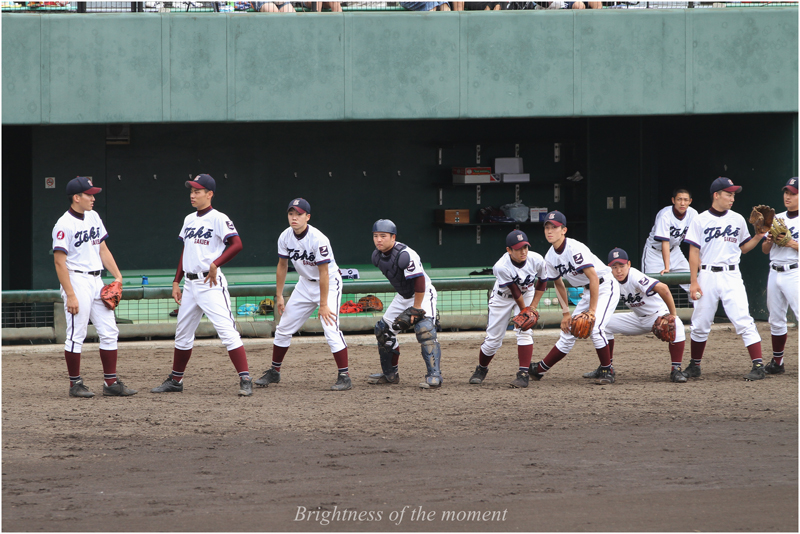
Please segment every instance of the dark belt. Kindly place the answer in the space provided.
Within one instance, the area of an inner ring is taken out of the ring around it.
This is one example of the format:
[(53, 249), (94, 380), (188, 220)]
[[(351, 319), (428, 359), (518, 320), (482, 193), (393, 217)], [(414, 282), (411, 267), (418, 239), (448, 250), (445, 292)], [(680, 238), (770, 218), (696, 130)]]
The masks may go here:
[(513, 296), (510, 292), (506, 294), (503, 293), (499, 291), (497, 291), (496, 294), (501, 297), (508, 298), (513, 298)]
[(798, 263), (795, 263), (787, 266), (783, 266), (771, 265), (772, 269), (778, 272), (783, 272), (798, 268)]
[(206, 272), (201, 273), (203, 274), (188, 273), (189, 272), (185, 273), (187, 279), (190, 280), (196, 280), (200, 278), (204, 278), (210, 273)]
[(318, 280), (316, 279), (306, 279), (307, 281), (312, 282), (318, 282)]
[[(652, 249), (657, 251), (661, 251), (662, 250), (661, 247), (659, 247), (651, 246)], [(674, 249), (676, 247), (674, 246), (673, 246), (669, 248), (670, 251)]]
[[(605, 279), (602, 277), (600, 277), (599, 280), (599, 285), (603, 283), (604, 283)], [(589, 289), (590, 287), (590, 285), (588, 284), (584, 286), (585, 289)]]
[(73, 272), (82, 274), (86, 274), (94, 276), (100, 276), (100, 275), (102, 271), (95, 271), (87, 272), (76, 270), (73, 271)]
[(701, 265), (701, 269), (705, 270), (709, 270), (712, 272), (720, 272), (728, 270), (731, 271), (736, 270), (736, 265), (717, 266)]

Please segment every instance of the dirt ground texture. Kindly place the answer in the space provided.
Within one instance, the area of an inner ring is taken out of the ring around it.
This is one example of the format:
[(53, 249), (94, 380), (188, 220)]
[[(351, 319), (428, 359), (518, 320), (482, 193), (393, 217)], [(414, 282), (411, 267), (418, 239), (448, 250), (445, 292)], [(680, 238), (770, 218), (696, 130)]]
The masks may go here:
[[(353, 390), (330, 392), (336, 373), (331, 353), (321, 338), (297, 337), (284, 362), (281, 384), (256, 389), (252, 398), (238, 398), (237, 375), (218, 340), (196, 347), (188, 366), (183, 393), (153, 394), (148, 391), (163, 381), (171, 370), (172, 350), (166, 342), (153, 349), (134, 343), (121, 344), (118, 371), (124, 382), (140, 392), (129, 398), (102, 397), (102, 370), (95, 344), (85, 347), (81, 373), (97, 398), (69, 399), (65, 364), (59, 348), (36, 352), (30, 347), (3, 347), (2, 529), (10, 531), (798, 531), (798, 329), (791, 329), (786, 354), (786, 373), (753, 383), (742, 380), (751, 367), (743, 342), (727, 325), (716, 325), (705, 351), (702, 377), (685, 384), (670, 383), (667, 345), (650, 336), (618, 337), (615, 349), (616, 385), (600, 386), (580, 376), (598, 365), (590, 340), (579, 341), (572, 353), (526, 390), (509, 388), (517, 368), (515, 339), (507, 337), (482, 386), (467, 384), (477, 362), (480, 336), (442, 333), (444, 386), (439, 390), (418, 389), (425, 368), (413, 337), (402, 336), (399, 385), (367, 385), (366, 376), (379, 368), (375, 343), (365, 336), (348, 337)], [(272, 348), (270, 342), (245, 340), (251, 371), (256, 378), (269, 366)], [(534, 361), (541, 359), (557, 340), (552, 329), (535, 333)], [(766, 361), (771, 353), (769, 326), (760, 324)]]

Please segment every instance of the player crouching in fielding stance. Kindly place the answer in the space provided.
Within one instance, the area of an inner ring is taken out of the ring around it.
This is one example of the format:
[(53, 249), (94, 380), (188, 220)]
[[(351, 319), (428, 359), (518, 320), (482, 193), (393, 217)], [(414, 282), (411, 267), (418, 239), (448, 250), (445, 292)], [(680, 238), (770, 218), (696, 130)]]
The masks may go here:
[[(331, 304), (338, 312), (343, 289), (342, 279), (328, 238), (316, 228), (308, 224), (310, 217), (310, 205), (305, 199), (299, 198), (289, 202), (287, 214), (290, 227), (281, 234), (278, 240), (279, 259), (276, 276), (276, 294), (275, 305), (282, 314), (275, 336), (273, 348), (272, 367), (260, 378), (255, 381), (257, 386), (264, 387), (280, 381), (281, 365), (290, 345), (292, 337), (317, 308), (326, 340), (332, 352), (338, 368), (337, 381), (330, 389), (338, 391), (351, 390), (352, 384), (349, 372), (347, 346), (339, 326), (338, 315), (332, 311)], [(287, 304), (284, 304), (283, 292), (290, 258), (300, 278)]]
[[(565, 216), (559, 211), (552, 211), (546, 216), (544, 227), (545, 238), (552, 245), (545, 256), (548, 279), (553, 281), (562, 309), (561, 333), (559, 340), (542, 361), (531, 365), (529, 375), (539, 381), (549, 369), (568, 354), (574, 346), (576, 338), (591, 337), (600, 362), (600, 368), (597, 374), (597, 383), (602, 385), (615, 383), (615, 377), (610, 350), (604, 333), (619, 299), (619, 285), (612, 280), (611, 269), (600, 261), (584, 243), (566, 237), (567, 223)], [(563, 280), (567, 279), (573, 287), (585, 286), (585, 290), (571, 317), (567, 304), (567, 292)]]
[(441, 350), (437, 337), (435, 324), (437, 293), (424, 269), (417, 253), (406, 245), (396, 241), (397, 228), (391, 220), (382, 219), (375, 222), (372, 229), (375, 248), (372, 255), (372, 263), (379, 268), (397, 292), (382, 318), (375, 324), (375, 329), (382, 372), (370, 375), (368, 382), (372, 384), (395, 384), (399, 382), (398, 362), (399, 358), (399, 344), (396, 334), (413, 326), (427, 370), (424, 382), (418, 385), (422, 388), (439, 388), (443, 381), (440, 368)]
[(758, 233), (751, 239), (744, 217), (731, 210), (735, 196), (743, 187), (734, 185), (729, 178), (721, 177), (713, 181), (710, 189), (712, 200), (711, 208), (697, 216), (690, 225), (685, 241), (690, 245), (690, 273), (691, 277), (690, 298), (695, 300), (692, 317), (691, 340), (691, 361), (684, 374), (690, 378), (701, 377), (700, 364), (713, 320), (720, 300), (728, 318), (735, 327), (737, 335), (741, 335), (752, 361), (752, 369), (743, 379), (750, 381), (763, 379), (765, 375), (762, 359), (761, 338), (749, 313), (748, 299), (739, 268), (741, 254), (749, 252), (761, 241), (767, 231)]
[(798, 221), (798, 177), (792, 177), (783, 188), (783, 200), (787, 211), (775, 215), (775, 221), (782, 220), (786, 228), (786, 232), (776, 232), (774, 237), (771, 232), (766, 235), (766, 239), (762, 244), (762, 252), (770, 256), (770, 270), (768, 279), (767, 296), (773, 353), (772, 361), (763, 368), (767, 374), (781, 374), (785, 372), (783, 357), (788, 334), (786, 316), (788, 307), (792, 307), (795, 317), (800, 317), (798, 313), (798, 282), (800, 270), (798, 263), (798, 237), (800, 233), (800, 225)]
[(506, 236), (506, 253), (497, 261), (493, 268), (494, 275), (497, 279), (490, 295), (488, 306), (488, 323), (486, 337), (480, 348), (479, 363), (469, 381), (470, 384), (481, 384), (485, 379), (488, 372), (488, 365), (502, 345), (511, 313), (515, 314), (515, 330), (519, 363), (519, 371), (510, 385), (516, 388), (528, 387), (530, 367), (534, 343), (531, 329), (539, 319), (536, 309), (546, 288), (546, 269), (543, 257), (535, 252), (529, 251), (529, 243), (526, 234), (519, 230), (514, 230)]
[[(673, 298), (667, 285), (651, 278), (631, 266), (627, 253), (622, 248), (615, 248), (609, 253), (608, 262), (614, 277), (619, 283), (622, 300), (632, 312), (614, 314), (608, 322), (605, 330), (608, 340), (610, 353), (613, 361), (614, 335), (619, 334), (630, 336), (647, 334), (652, 332), (663, 341), (668, 341), (671, 363), (670, 381), (680, 383), (688, 382), (681, 369), (685, 343), (685, 335), (684, 326), (677, 314)], [(584, 374), (584, 378), (596, 378), (602, 369)], [(662, 329), (658, 327), (662, 321), (667, 322)]]
[[(239, 396), (252, 396), (252, 386), (246, 354), (231, 311), (230, 297), (225, 276), (219, 268), (242, 250), (242, 243), (232, 222), (226, 215), (214, 209), (211, 204), (216, 188), (215, 180), (209, 174), (200, 174), (192, 181), (185, 181), (186, 187), (190, 189), (190, 202), (197, 211), (186, 216), (179, 237), (184, 246), (173, 283), (172, 296), (180, 306), (178, 311), (172, 374), (160, 385), (152, 389), (152, 393), (182, 392), (184, 373), (192, 352), (196, 330), (204, 313), (213, 324), (220, 339), (227, 348), (229, 356), (239, 375)], [(182, 292), (179, 284), (185, 273), (186, 280)]]
[(104, 373), (103, 396), (129, 396), (137, 393), (118, 380), (116, 372), (118, 331), (114, 312), (106, 306), (101, 298), (103, 284), (100, 274), (104, 266), (120, 285), (122, 276), (106, 243), (108, 235), (103, 223), (98, 214), (93, 210), (94, 195), (103, 190), (94, 186), (87, 177), (78, 177), (68, 182), (66, 189), (71, 204), (69, 209), (57, 222), (52, 232), (55, 269), (61, 288), (67, 322), (65, 354), (70, 383), (69, 396), (89, 398), (95, 396), (84, 383), (80, 375), (80, 363), (82, 348), (90, 319), (95, 327), (99, 338), (99, 350)]

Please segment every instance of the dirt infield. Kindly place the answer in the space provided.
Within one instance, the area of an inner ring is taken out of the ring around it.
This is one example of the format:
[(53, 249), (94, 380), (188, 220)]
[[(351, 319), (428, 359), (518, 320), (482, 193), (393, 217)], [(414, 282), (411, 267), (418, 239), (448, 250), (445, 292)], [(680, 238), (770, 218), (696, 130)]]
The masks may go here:
[[(2, 360), (3, 412), (3, 531), (798, 531), (798, 364), (797, 329), (791, 329), (785, 374), (749, 384), (741, 379), (751, 366), (741, 340), (722, 324), (712, 332), (703, 364), (703, 377), (686, 384), (670, 384), (667, 346), (650, 336), (618, 339), (615, 351), (618, 384), (599, 387), (580, 375), (596, 367), (598, 358), (586, 340), (540, 381), (521, 391), (507, 387), (517, 368), (516, 349), (510, 337), (494, 359), (484, 386), (467, 384), (476, 363), (480, 339), (452, 334), (442, 336), (444, 387), (440, 390), (420, 390), (417, 385), (425, 370), (415, 342), (403, 338), (399, 386), (367, 386), (365, 377), (378, 369), (375, 345), (362, 338), (350, 338), (350, 364), (355, 386), (351, 392), (331, 392), (336, 370), (326, 344), (295, 343), (285, 359), (281, 383), (239, 399), (235, 372), (221, 346), (195, 348), (182, 394), (150, 394), (149, 389), (161, 383), (171, 369), (172, 349), (122, 345), (118, 370), (125, 383), (141, 392), (129, 398), (70, 399), (67, 395), (66, 367), (58, 350), (36, 353), (24, 347), (4, 347)], [(101, 392), (102, 370), (97, 352), (88, 346), (81, 372), (92, 391)], [(266, 369), (272, 351), (269, 343), (246, 341), (251, 370), (256, 377)], [(555, 341), (551, 331), (537, 332), (534, 359), (541, 359)], [(771, 354), (768, 327), (760, 323), (765, 355)]]

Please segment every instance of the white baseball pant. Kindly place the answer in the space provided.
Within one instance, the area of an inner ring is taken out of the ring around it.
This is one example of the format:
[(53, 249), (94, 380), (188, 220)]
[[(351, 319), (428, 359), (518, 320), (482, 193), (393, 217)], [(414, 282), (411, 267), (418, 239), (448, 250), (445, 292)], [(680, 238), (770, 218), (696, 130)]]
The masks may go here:
[(67, 299), (63, 287), (61, 287), (61, 296), (63, 300), (67, 324), (65, 350), (74, 353), (81, 353), (83, 343), (86, 337), (89, 319), (95, 327), (99, 340), (99, 348), (103, 350), (116, 350), (119, 330), (117, 326), (114, 312), (107, 308), (100, 297), (101, 290), (104, 285), (101, 277), (88, 274), (69, 271), (70, 281), (77, 299), (79, 308), (78, 314), (74, 315), (67, 311)]
[(694, 302), (694, 310), (692, 316), (691, 339), (698, 342), (707, 341), (711, 326), (720, 301), (728, 318), (735, 327), (736, 334), (741, 336), (746, 347), (761, 341), (753, 320), (749, 313), (749, 303), (738, 265), (734, 270), (728, 270), (728, 266), (724, 266), (725, 271), (715, 272), (702, 268), (698, 274), (698, 282), (702, 291), (702, 297)]
[[(480, 349), (485, 356), (494, 356), (502, 345), (510, 317), (519, 313), (519, 307), (513, 298), (510, 290), (506, 288), (491, 292), (488, 305), (488, 322), (485, 339)], [(525, 346), (534, 344), (532, 329), (522, 331), (515, 326), (515, 331), (518, 346)], [(534, 292), (529, 291), (523, 294), (524, 304), (528, 307), (533, 300)]]
[[(398, 315), (409, 307), (414, 306), (415, 297), (405, 298), (397, 293), (381, 318), (395, 336), (400, 332), (393, 329), (392, 324)], [(425, 296), (421, 305), (421, 309), (425, 310), (425, 316), (431, 318), (435, 323), (436, 317), (436, 306), (438, 295), (437, 291), (431, 286), (426, 291)], [(392, 348), (397, 348), (399, 344), (396, 338)]]
[(175, 338), (175, 348), (182, 350), (192, 350), (196, 330), (204, 313), (213, 324), (221, 341), (229, 351), (236, 349), (243, 346), (231, 309), (230, 295), (227, 288), (227, 281), (224, 275), (218, 270), (217, 275), (217, 284), (212, 287), (204, 281), (203, 275), (195, 280), (185, 279), (181, 301), (178, 314)]
[[(656, 250), (651, 246), (645, 245), (642, 257), (642, 272), (651, 274), (660, 273), (665, 267), (662, 255), (661, 249)], [(670, 273), (690, 272), (690, 266), (679, 245), (677, 245), (670, 250)], [(684, 291), (688, 293), (690, 289), (690, 284), (681, 284), (680, 286)]]
[[(594, 346), (597, 350), (609, 344), (605, 335), (606, 325), (613, 315), (620, 298), (619, 284), (611, 275), (607, 275), (600, 285), (596, 313), (596, 318), (591, 337)], [(569, 353), (575, 344), (576, 338), (571, 334), (561, 331), (559, 339), (556, 343), (556, 348), (564, 354)], [(588, 310), (590, 303), (590, 292), (587, 287), (581, 299), (573, 312), (573, 316)]]
[(771, 334), (775, 336), (781, 336), (787, 333), (787, 311), (790, 306), (796, 318), (800, 319), (798, 312), (798, 281), (800, 277), (800, 269), (796, 268), (782, 272), (778, 272), (770, 268), (767, 291), (767, 304), (769, 312), (769, 321)]
[[(670, 312), (665, 308), (657, 313), (644, 316), (638, 316), (632, 312), (614, 314), (606, 326), (605, 332), (609, 340), (614, 339), (614, 335), (617, 334), (632, 336), (647, 334), (652, 332), (652, 327), (657, 318)], [(675, 343), (685, 341), (686, 337), (683, 323), (680, 318), (676, 316), (675, 326), (676, 330)]]
[[(320, 300), (320, 287), (318, 281), (311, 281), (305, 278), (300, 278), (286, 304), (284, 312), (276, 329), (274, 343), (277, 347), (290, 347), (292, 335), (297, 332), (319, 306)], [(324, 335), (332, 353), (339, 352), (347, 347), (345, 340), (339, 326), (339, 310), (343, 287), (341, 276), (336, 276), (329, 279), (328, 305), (337, 318), (332, 326), (321, 320)]]

